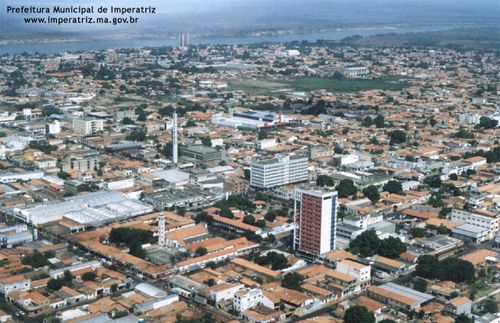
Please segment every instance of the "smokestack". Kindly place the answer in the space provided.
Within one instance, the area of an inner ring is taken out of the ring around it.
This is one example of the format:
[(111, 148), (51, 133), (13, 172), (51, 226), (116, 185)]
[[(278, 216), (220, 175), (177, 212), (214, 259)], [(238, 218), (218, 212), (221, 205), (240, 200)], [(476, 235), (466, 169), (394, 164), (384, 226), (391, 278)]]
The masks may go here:
[(178, 160), (178, 143), (177, 124), (177, 115), (176, 111), (174, 111), (173, 116), (173, 121), (172, 134), (173, 140), (172, 138), (173, 150), (173, 156), (172, 160), (174, 165), (177, 166)]

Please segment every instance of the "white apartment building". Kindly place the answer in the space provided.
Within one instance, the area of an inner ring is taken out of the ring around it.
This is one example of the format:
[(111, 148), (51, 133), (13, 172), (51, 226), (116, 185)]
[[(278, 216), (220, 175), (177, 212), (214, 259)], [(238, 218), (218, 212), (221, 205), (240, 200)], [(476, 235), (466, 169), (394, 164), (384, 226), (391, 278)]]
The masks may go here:
[(338, 262), (337, 261), (336, 270), (340, 272), (357, 278), (357, 280), (355, 292), (359, 292), (370, 284), (371, 278), (371, 265), (366, 265), (352, 260), (346, 259), (345, 260)]
[(264, 298), (262, 290), (258, 289), (252, 289), (250, 290), (240, 290), (234, 294), (233, 304), (233, 308), (237, 313), (241, 313), (246, 310), (255, 306), (262, 303)]
[(470, 113), (463, 113), (459, 115), (459, 121), (460, 123), (469, 124), (479, 124), (481, 116), (482, 115)]
[(5, 277), (0, 279), (0, 293), (6, 295), (14, 291), (26, 291), (30, 289), (31, 287), (31, 281), (30, 279), (26, 279), (24, 276), (20, 275), (15, 275), (17, 276), (11, 276)]
[(104, 120), (100, 119), (87, 118), (83, 117), (85, 118), (74, 118), (73, 121), (73, 131), (75, 134), (84, 136), (93, 135), (103, 131), (104, 127)]
[(365, 67), (349, 67), (342, 70), (342, 74), (347, 77), (353, 78), (360, 77), (364, 77), (368, 75), (369, 73), (369, 69)]
[(449, 220), (456, 222), (460, 224), (467, 224), (471, 225), (488, 230), (488, 232), (485, 238), (487, 240), (492, 240), (499, 231), (499, 227), (500, 219), (499, 215), (487, 211), (483, 212), (462, 210), (460, 209), (453, 209), (450, 216), (449, 215)]
[(272, 159), (255, 162), (251, 166), (251, 175), (250, 186), (261, 189), (269, 189), (294, 183), (303, 182), (309, 180), (308, 167), (308, 158), (299, 156), (279, 156), (279, 157)]

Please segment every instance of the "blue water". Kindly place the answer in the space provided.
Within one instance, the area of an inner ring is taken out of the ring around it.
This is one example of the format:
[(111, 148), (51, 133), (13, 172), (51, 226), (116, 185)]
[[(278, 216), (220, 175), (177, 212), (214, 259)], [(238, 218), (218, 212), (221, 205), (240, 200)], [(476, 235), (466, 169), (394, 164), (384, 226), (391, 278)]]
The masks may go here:
[[(239, 44), (247, 44), (267, 42), (281, 43), (295, 41), (308, 41), (312, 42), (319, 39), (328, 40), (336, 40), (355, 35), (367, 36), (379, 34), (419, 32), (431, 31), (448, 30), (459, 27), (458, 25), (444, 25), (440, 26), (398, 27), (368, 28), (351, 28), (332, 31), (303, 34), (292, 34), (272, 36), (267, 36), (223, 37), (218, 37), (196, 38), (191, 39), (191, 44), (226, 44), (230, 45)], [(132, 39), (130, 40), (94, 40), (74, 42), (46, 43), (20, 44), (0, 45), (0, 54), (15, 54), (24, 52), (31, 53), (37, 52), (47, 54), (63, 52), (84, 51), (101, 50), (119, 48), (154, 47), (165, 46), (177, 46), (177, 39), (153, 40), (140, 40)]]

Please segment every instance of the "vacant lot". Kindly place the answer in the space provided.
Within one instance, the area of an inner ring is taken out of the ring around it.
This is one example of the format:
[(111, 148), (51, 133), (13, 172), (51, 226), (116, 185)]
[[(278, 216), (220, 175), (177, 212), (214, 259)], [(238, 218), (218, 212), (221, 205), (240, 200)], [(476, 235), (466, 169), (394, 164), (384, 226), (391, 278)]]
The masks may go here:
[(264, 79), (254, 80), (245, 80), (234, 82), (230, 82), (230, 89), (243, 91), (253, 95), (277, 95), (281, 92), (286, 91), (308, 91), (325, 90), (331, 92), (352, 92), (376, 89), (385, 90), (400, 90), (410, 85), (405, 81), (395, 77), (385, 77), (373, 80), (369, 79), (338, 79), (318, 77), (294, 77), (277, 81)]

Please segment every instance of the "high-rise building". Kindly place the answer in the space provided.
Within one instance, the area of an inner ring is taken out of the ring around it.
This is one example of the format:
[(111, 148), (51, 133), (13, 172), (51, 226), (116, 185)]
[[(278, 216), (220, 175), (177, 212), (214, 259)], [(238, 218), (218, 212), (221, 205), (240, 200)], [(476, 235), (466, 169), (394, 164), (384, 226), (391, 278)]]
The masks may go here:
[(185, 33), (187, 34), (179, 34), (179, 47), (181, 48), (185, 48), (189, 46), (190, 44), (190, 37), (189, 33)]
[(269, 189), (294, 183), (304, 182), (309, 179), (308, 172), (308, 158), (300, 156), (282, 156), (275, 158), (256, 162), (251, 165), (251, 174), (250, 185), (255, 188), (260, 189)]
[(336, 246), (337, 199), (337, 191), (330, 192), (317, 190), (298, 189), (295, 191), (294, 216), (295, 229), (294, 234), (294, 249), (311, 255), (318, 256), (334, 250)]
[(178, 160), (178, 139), (177, 120), (177, 114), (175, 111), (173, 114), (172, 137), (172, 143), (173, 147), (172, 154), (173, 154), (172, 159), (174, 166), (177, 166)]
[(78, 135), (86, 136), (90, 135), (94, 135), (102, 131), (104, 127), (104, 119), (96, 119), (84, 117), (82, 118), (73, 118), (73, 132)]

